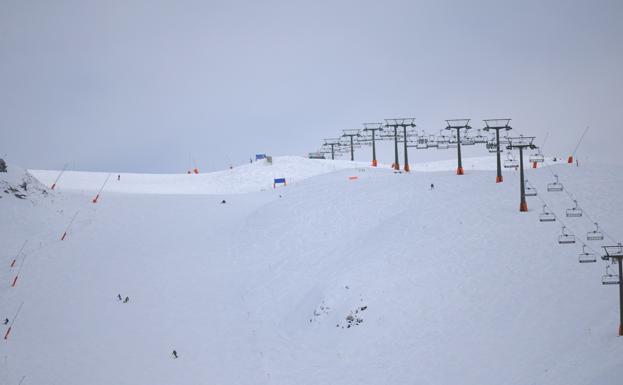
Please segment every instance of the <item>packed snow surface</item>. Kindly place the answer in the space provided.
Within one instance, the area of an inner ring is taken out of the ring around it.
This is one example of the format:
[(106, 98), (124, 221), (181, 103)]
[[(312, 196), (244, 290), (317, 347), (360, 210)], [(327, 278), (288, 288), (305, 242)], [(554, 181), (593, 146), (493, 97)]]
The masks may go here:
[[(504, 183), (495, 184), (494, 157), (465, 159), (463, 176), (454, 175), (455, 162), (416, 163), (415, 172), (395, 174), (387, 167), (373, 169), (362, 163), (282, 157), (269, 166), (259, 162), (216, 173), (193, 175), (159, 175), (113, 174), (96, 204), (91, 201), (108, 174), (65, 172), (54, 189), (26, 188), (23, 199), (0, 190), (0, 283), (0, 318), (12, 321), (12, 330), (0, 348), (0, 383), (47, 384), (55, 385), (262, 384), (298, 385), (315, 384), (475, 384), (620, 384), (623, 377), (623, 339), (616, 336), (618, 325), (618, 289), (600, 285), (605, 263), (578, 264), (582, 240), (595, 250), (612, 241), (585, 242), (586, 232), (594, 229), (591, 218), (617, 240), (623, 227), (623, 175), (613, 166), (554, 164), (525, 172), (540, 196), (528, 198), (529, 212), (520, 214), (518, 172), (504, 169)], [(576, 245), (558, 245), (561, 223), (539, 223), (542, 198), (578, 238)], [(572, 205), (570, 195), (545, 191), (555, 173), (590, 217), (566, 218), (563, 211)], [(0, 175), (7, 185), (18, 185), (30, 174), (9, 165), (9, 174)], [(55, 181), (58, 171), (30, 171), (47, 187)], [(286, 177), (289, 185), (272, 187), (273, 178)]]

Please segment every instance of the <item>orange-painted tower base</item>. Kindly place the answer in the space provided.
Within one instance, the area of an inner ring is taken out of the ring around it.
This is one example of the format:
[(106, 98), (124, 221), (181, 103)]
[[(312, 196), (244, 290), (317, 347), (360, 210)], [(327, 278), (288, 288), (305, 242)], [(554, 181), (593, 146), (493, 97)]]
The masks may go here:
[(526, 202), (522, 202), (520, 205), (520, 212), (526, 212), (528, 211), (528, 207)]
[(376, 159), (372, 160), (372, 167), (377, 167), (378, 164)]
[(500, 183), (503, 182), (503, 177), (501, 176), (496, 176), (496, 183)]
[(457, 175), (464, 175), (464, 171), (462, 167), (457, 167)]
[(406, 172), (410, 172), (410, 169), (409, 164), (405, 164), (404, 167), (404, 171)]
[(533, 162), (532, 164), (532, 168), (535, 169), (538, 167), (538, 163), (537, 162)]
[(568, 159), (568, 161), (566, 161), (570, 164), (573, 163), (573, 156), (569, 156)]
[(620, 325), (619, 330), (619, 336), (623, 336), (623, 325)]

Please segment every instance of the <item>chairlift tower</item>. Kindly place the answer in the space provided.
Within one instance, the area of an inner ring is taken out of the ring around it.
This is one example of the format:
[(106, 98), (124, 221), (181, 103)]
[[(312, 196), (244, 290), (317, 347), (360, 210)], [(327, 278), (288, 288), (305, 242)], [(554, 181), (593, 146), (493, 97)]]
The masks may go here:
[(399, 171), (400, 169), (398, 155), (398, 129), (399, 127), (403, 128), (404, 142), (404, 159), (405, 157), (404, 171), (409, 173), (410, 169), (408, 161), (407, 132), (407, 127), (416, 127), (414, 122), (416, 118), (397, 118), (395, 119), (385, 119), (385, 127), (393, 128), (394, 132), (395, 156), (394, 166), (394, 170)]
[(457, 144), (457, 156), (458, 160), (457, 169), (457, 175), (463, 175), (464, 171), (462, 166), (461, 147), (460, 130), (463, 129), (468, 130), (472, 128), (469, 125), (470, 119), (449, 119), (451, 120), (446, 120), (447, 126), (445, 129), (450, 130), (456, 130)]
[(499, 183), (503, 181), (503, 178), (501, 168), (501, 163), (500, 140), (500, 130), (504, 130), (507, 131), (513, 129), (509, 125), (511, 119), (485, 119), (485, 128), (482, 129), (486, 131), (495, 130), (496, 144), (496, 152), (497, 170), (496, 183)]
[(349, 137), (350, 139), (350, 160), (354, 162), (354, 137), (359, 137), (360, 135), (360, 130), (358, 129), (346, 129), (348, 130), (343, 130), (343, 134), (342, 137)]
[(330, 151), (332, 160), (335, 160), (335, 149), (337, 145), (338, 150), (341, 145), (340, 139), (335, 138), (331, 138), (329, 139), (324, 139), (324, 146), (329, 146), (331, 150)]
[(376, 150), (375, 143), (376, 139), (375, 137), (376, 131), (382, 131), (383, 129), (383, 124), (381, 123), (363, 123), (364, 127), (363, 131), (372, 133), (371, 134), (372, 152), (372, 167), (377, 167)]
[[(620, 244), (616, 246), (603, 246), (605, 254), (601, 259), (616, 261), (618, 264), (618, 275), (619, 295), (620, 317), (620, 321), (618, 333), (619, 336), (623, 336), (623, 272), (622, 261), (623, 263), (623, 248)], [(608, 282), (608, 284), (612, 283), (616, 284), (618, 282)], [(607, 284), (603, 280), (602, 283)]]
[(520, 137), (509, 138), (509, 144), (506, 148), (510, 150), (515, 149), (519, 149), (520, 159), (520, 193), (521, 197), (520, 204), (520, 212), (527, 212), (528, 208), (527, 203), (525, 197), (525, 182), (524, 175), (523, 154), (523, 150), (527, 148), (532, 149), (537, 148), (533, 143), (534, 137), (530, 137), (518, 136)]

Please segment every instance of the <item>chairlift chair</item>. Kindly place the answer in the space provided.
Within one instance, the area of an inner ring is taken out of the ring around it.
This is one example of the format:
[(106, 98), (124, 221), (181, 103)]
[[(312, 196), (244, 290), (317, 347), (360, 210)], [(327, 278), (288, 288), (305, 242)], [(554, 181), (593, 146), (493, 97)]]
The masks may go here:
[(582, 213), (582, 209), (578, 206), (578, 204), (576, 200), (574, 200), (574, 207), (567, 209), (566, 210), (566, 216), (569, 217), (582, 217), (583, 211)]
[(533, 163), (535, 162), (538, 163), (543, 163), (544, 161), (544, 157), (539, 148), (536, 153), (532, 154), (529, 158), (529, 161)]
[(559, 182), (558, 175), (554, 175), (555, 179), (555, 182), (551, 183), (548, 184), (547, 189), (548, 192), (558, 192), (563, 191), (563, 185)]
[(578, 262), (581, 263), (593, 263), (597, 261), (597, 255), (594, 253), (589, 252), (586, 250), (586, 246), (584, 243), (582, 247), (582, 251), (579, 255), (578, 258)]
[(543, 205), (543, 211), (540, 215), (539, 220), (541, 222), (552, 222), (556, 221), (556, 218), (554, 214), (547, 209), (547, 205)]
[(517, 168), (519, 165), (518, 161), (512, 157), (512, 155), (509, 151), (507, 154), (507, 158), (504, 162), (504, 168)]
[(528, 182), (526, 179), (525, 196), (537, 196), (537, 192), (535, 188), (531, 186)]
[(610, 285), (619, 284), (620, 282), (620, 277), (616, 274), (611, 272), (610, 267), (611, 266), (606, 266), (606, 271), (605, 275), (602, 276), (602, 284), (605, 285)]
[(433, 135), (429, 135), (428, 139), (427, 140), (427, 146), (430, 148), (439, 146), (438, 145), (437, 138)]
[(599, 230), (599, 226), (598, 223), (594, 223), (596, 228), (595, 229), (594, 231), (590, 231), (587, 233), (587, 237), (586, 237), (588, 241), (596, 241), (605, 239), (603, 233)]
[(449, 148), (449, 139), (447, 136), (443, 135), (441, 135), (437, 140), (437, 149), (441, 150), (443, 149), (444, 150)]
[(571, 244), (575, 243), (575, 237), (574, 235), (567, 232), (565, 226), (563, 226), (562, 229), (562, 234), (559, 236), (558, 241), (559, 244)]

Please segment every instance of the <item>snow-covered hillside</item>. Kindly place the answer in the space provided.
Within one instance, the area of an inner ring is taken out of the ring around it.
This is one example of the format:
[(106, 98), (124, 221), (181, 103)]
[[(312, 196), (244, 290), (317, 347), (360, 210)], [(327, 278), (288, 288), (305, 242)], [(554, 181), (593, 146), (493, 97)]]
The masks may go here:
[[(153, 385), (162, 384), (462, 384), (618, 384), (623, 375), (623, 340), (615, 335), (618, 327), (618, 289), (600, 285), (605, 263), (577, 264), (582, 245), (559, 245), (560, 223), (540, 223), (541, 198), (559, 215), (573, 203), (566, 194), (545, 191), (554, 171), (591, 217), (618, 240), (623, 226), (623, 175), (613, 166), (588, 165), (576, 168), (565, 164), (526, 170), (530, 183), (541, 195), (529, 198), (529, 213), (519, 213), (518, 172), (505, 170), (505, 183), (495, 184), (494, 158), (465, 159), (465, 176), (453, 175), (454, 163), (416, 164), (416, 172), (395, 174), (388, 168), (372, 169), (364, 164), (276, 157), (273, 167), (257, 163), (213, 174), (163, 176), (122, 174), (120, 182), (112, 177), (97, 204), (90, 203), (107, 174), (66, 172), (53, 193), (39, 194), (32, 202), (4, 194), (0, 202), (0, 242), (3, 252), (0, 262), (0, 318), (15, 323), (0, 350), (0, 381), (14, 385), (25, 375), (24, 384), (80, 385), (87, 384)], [(584, 218), (562, 218), (580, 240), (594, 225)], [(43, 184), (50, 186), (58, 172), (33, 171)], [(271, 188), (274, 177), (288, 177), (288, 187)], [(9, 267), (26, 239), (26, 244), (14, 267)], [(592, 250), (611, 241), (590, 242)], [(76, 214), (64, 241), (59, 240)], [(18, 318), (12, 317), (23, 302)]]

